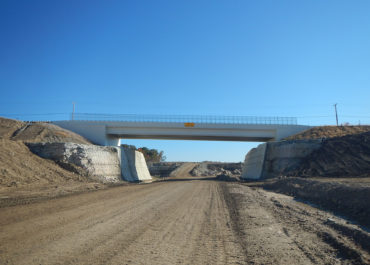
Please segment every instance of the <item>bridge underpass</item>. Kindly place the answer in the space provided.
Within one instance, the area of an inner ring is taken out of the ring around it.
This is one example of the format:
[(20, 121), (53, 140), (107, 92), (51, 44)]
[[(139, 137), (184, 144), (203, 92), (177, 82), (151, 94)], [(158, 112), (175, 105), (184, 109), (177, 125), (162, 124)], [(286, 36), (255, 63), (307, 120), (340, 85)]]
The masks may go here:
[[(95, 144), (105, 146), (120, 146), (120, 140), (122, 139), (175, 140), (230, 141), (239, 142), (268, 142), (277, 141), (300, 132), (309, 128), (309, 126), (301, 125), (297, 125), (297, 119), (290, 117), (261, 117), (239, 116), (203, 116), (163, 115), (108, 115), (86, 114), (74, 114), (71, 120), (53, 122), (54, 124), (79, 134)], [(129, 168), (135, 169), (147, 167), (143, 158), (137, 158), (132, 154), (127, 156), (125, 147), (121, 146), (120, 153), (122, 176)], [(262, 167), (265, 156), (265, 148), (251, 159), (249, 155), (246, 165), (248, 166), (248, 172), (253, 172)]]
[(241, 116), (208, 116), (194, 115), (190, 116), (180, 115), (114, 115), (92, 114), (74, 114), (71, 120), (59, 121), (53, 121), (52, 123), (77, 133), (94, 143), (100, 145), (107, 145), (118, 146), (120, 143), (120, 139), (156, 139), (179, 140), (199, 140), (222, 141), (238, 141), (261, 142), (276, 141), (310, 128), (309, 126), (297, 124), (297, 119), (293, 117), (263, 117)]

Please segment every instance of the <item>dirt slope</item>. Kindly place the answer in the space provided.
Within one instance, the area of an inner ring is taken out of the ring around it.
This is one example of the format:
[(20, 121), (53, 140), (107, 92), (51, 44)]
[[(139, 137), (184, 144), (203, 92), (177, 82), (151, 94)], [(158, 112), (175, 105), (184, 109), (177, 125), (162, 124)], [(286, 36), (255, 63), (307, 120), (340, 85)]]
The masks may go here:
[(283, 179), (273, 180), (262, 185), (267, 189), (294, 196), (298, 199), (311, 202), (323, 208), (337, 213), (370, 228), (370, 210), (369, 206), (370, 198), (370, 178), (352, 179), (343, 179), (339, 180), (335, 179), (323, 179), (317, 178), (313, 179), (293, 178), (285, 178)]
[(25, 144), (19, 141), (15, 141), (0, 139), (0, 186), (19, 186), (31, 184), (36, 182), (41, 185), (47, 183), (55, 183), (73, 180), (83, 181), (84, 179), (78, 175), (72, 174), (72, 173), (61, 168), (51, 160), (43, 159), (31, 153)]
[(365, 125), (363, 126), (320, 126), (314, 127), (302, 132), (292, 136), (285, 138), (285, 140), (292, 140), (309, 139), (330, 138), (356, 134), (362, 133), (370, 131), (370, 126)]
[(90, 190), (101, 189), (106, 187), (104, 184), (93, 182), (86, 177), (75, 174), (60, 167), (53, 161), (41, 158), (31, 152), (23, 142), (10, 140), (0, 139), (0, 208), (9, 205), (28, 203), (46, 198), (62, 196), (67, 194)]
[(19, 130), (21, 128), (25, 125), (25, 123), (21, 121), (10, 119), (8, 119), (0, 117), (0, 139), (10, 139), (15, 131)]
[(72, 142), (82, 144), (92, 144), (88, 140), (77, 134), (52, 124), (39, 122), (35, 123), (31, 123), (8, 119), (0, 117), (0, 139), (19, 140), (25, 142)]
[(360, 133), (361, 134), (348, 135), (341, 137), (337, 137), (325, 140), (320, 148), (309, 155), (298, 169), (289, 175), (308, 177), (315, 177), (319, 176), (324, 177), (347, 177), (370, 176), (370, 132)]
[(162, 182), (149, 185), (136, 185), (83, 194), (27, 205), (18, 206), (1, 209), (0, 220), (0, 264), (127, 264), (275, 264), (369, 264), (369, 233), (330, 214), (295, 201), (291, 197), (245, 186), (238, 184), (213, 181), (209, 180), (175, 181)]
[(199, 163), (190, 162), (186, 162), (181, 165), (181, 166), (177, 168), (173, 171), (170, 173), (169, 177), (174, 178), (175, 178), (182, 177), (180, 178), (187, 177), (192, 177), (192, 174), (191, 176), (190, 171)]
[(93, 188), (102, 188), (105, 186), (97, 183), (89, 182), (87, 178), (61, 168), (54, 161), (43, 159), (29, 151), (24, 142), (61, 142), (90, 143), (82, 137), (54, 125), (43, 123), (37, 123), (31, 124), (20, 121), (0, 118), (0, 207), (9, 204), (17, 203), (13, 200), (29, 201), (36, 197), (53, 197), (64, 194), (86, 190)]

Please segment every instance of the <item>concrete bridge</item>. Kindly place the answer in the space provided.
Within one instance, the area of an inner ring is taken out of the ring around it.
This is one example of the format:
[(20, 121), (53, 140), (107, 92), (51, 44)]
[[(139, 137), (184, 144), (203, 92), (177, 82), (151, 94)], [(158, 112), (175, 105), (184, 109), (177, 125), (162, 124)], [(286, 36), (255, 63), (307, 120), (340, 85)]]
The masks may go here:
[(121, 138), (132, 139), (160, 139), (183, 140), (203, 140), (226, 141), (250, 141), (261, 142), (276, 141), (310, 128), (309, 126), (301, 125), (297, 125), (297, 119), (290, 117), (262, 117), (240, 116), (203, 116), (195, 115), (191, 116), (177, 115), (114, 115), (92, 114), (74, 114), (71, 120), (51, 122), (54, 124), (77, 133), (83, 136), (95, 144), (103, 145), (118, 146)]

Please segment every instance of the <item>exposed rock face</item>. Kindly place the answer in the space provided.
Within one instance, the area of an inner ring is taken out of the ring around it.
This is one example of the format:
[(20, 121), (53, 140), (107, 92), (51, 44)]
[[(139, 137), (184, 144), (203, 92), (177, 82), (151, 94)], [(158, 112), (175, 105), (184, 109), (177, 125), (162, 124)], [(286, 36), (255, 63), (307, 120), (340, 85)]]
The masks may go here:
[(57, 163), (64, 168), (77, 173), (88, 176), (93, 179), (104, 183), (107, 182), (118, 182), (122, 180), (121, 175), (121, 162), (118, 154), (121, 148), (117, 147), (113, 147), (90, 145), (70, 143), (29, 143), (28, 146), (31, 151), (43, 158), (54, 160)]

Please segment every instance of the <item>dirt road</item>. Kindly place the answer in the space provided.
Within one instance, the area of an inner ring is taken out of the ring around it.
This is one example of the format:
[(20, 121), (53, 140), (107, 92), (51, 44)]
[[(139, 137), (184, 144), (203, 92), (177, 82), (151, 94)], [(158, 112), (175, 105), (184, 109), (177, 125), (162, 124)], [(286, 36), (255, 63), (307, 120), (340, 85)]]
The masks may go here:
[[(291, 197), (248, 187), (238, 183), (231, 183), (205, 180), (175, 181), (120, 187), (45, 201), (32, 204), (9, 207), (0, 209), (0, 264), (316, 264), (366, 264), (369, 260), (368, 233), (358, 229), (357, 227), (327, 213), (295, 201)], [(363, 240), (352, 237), (350, 231), (357, 231)]]

